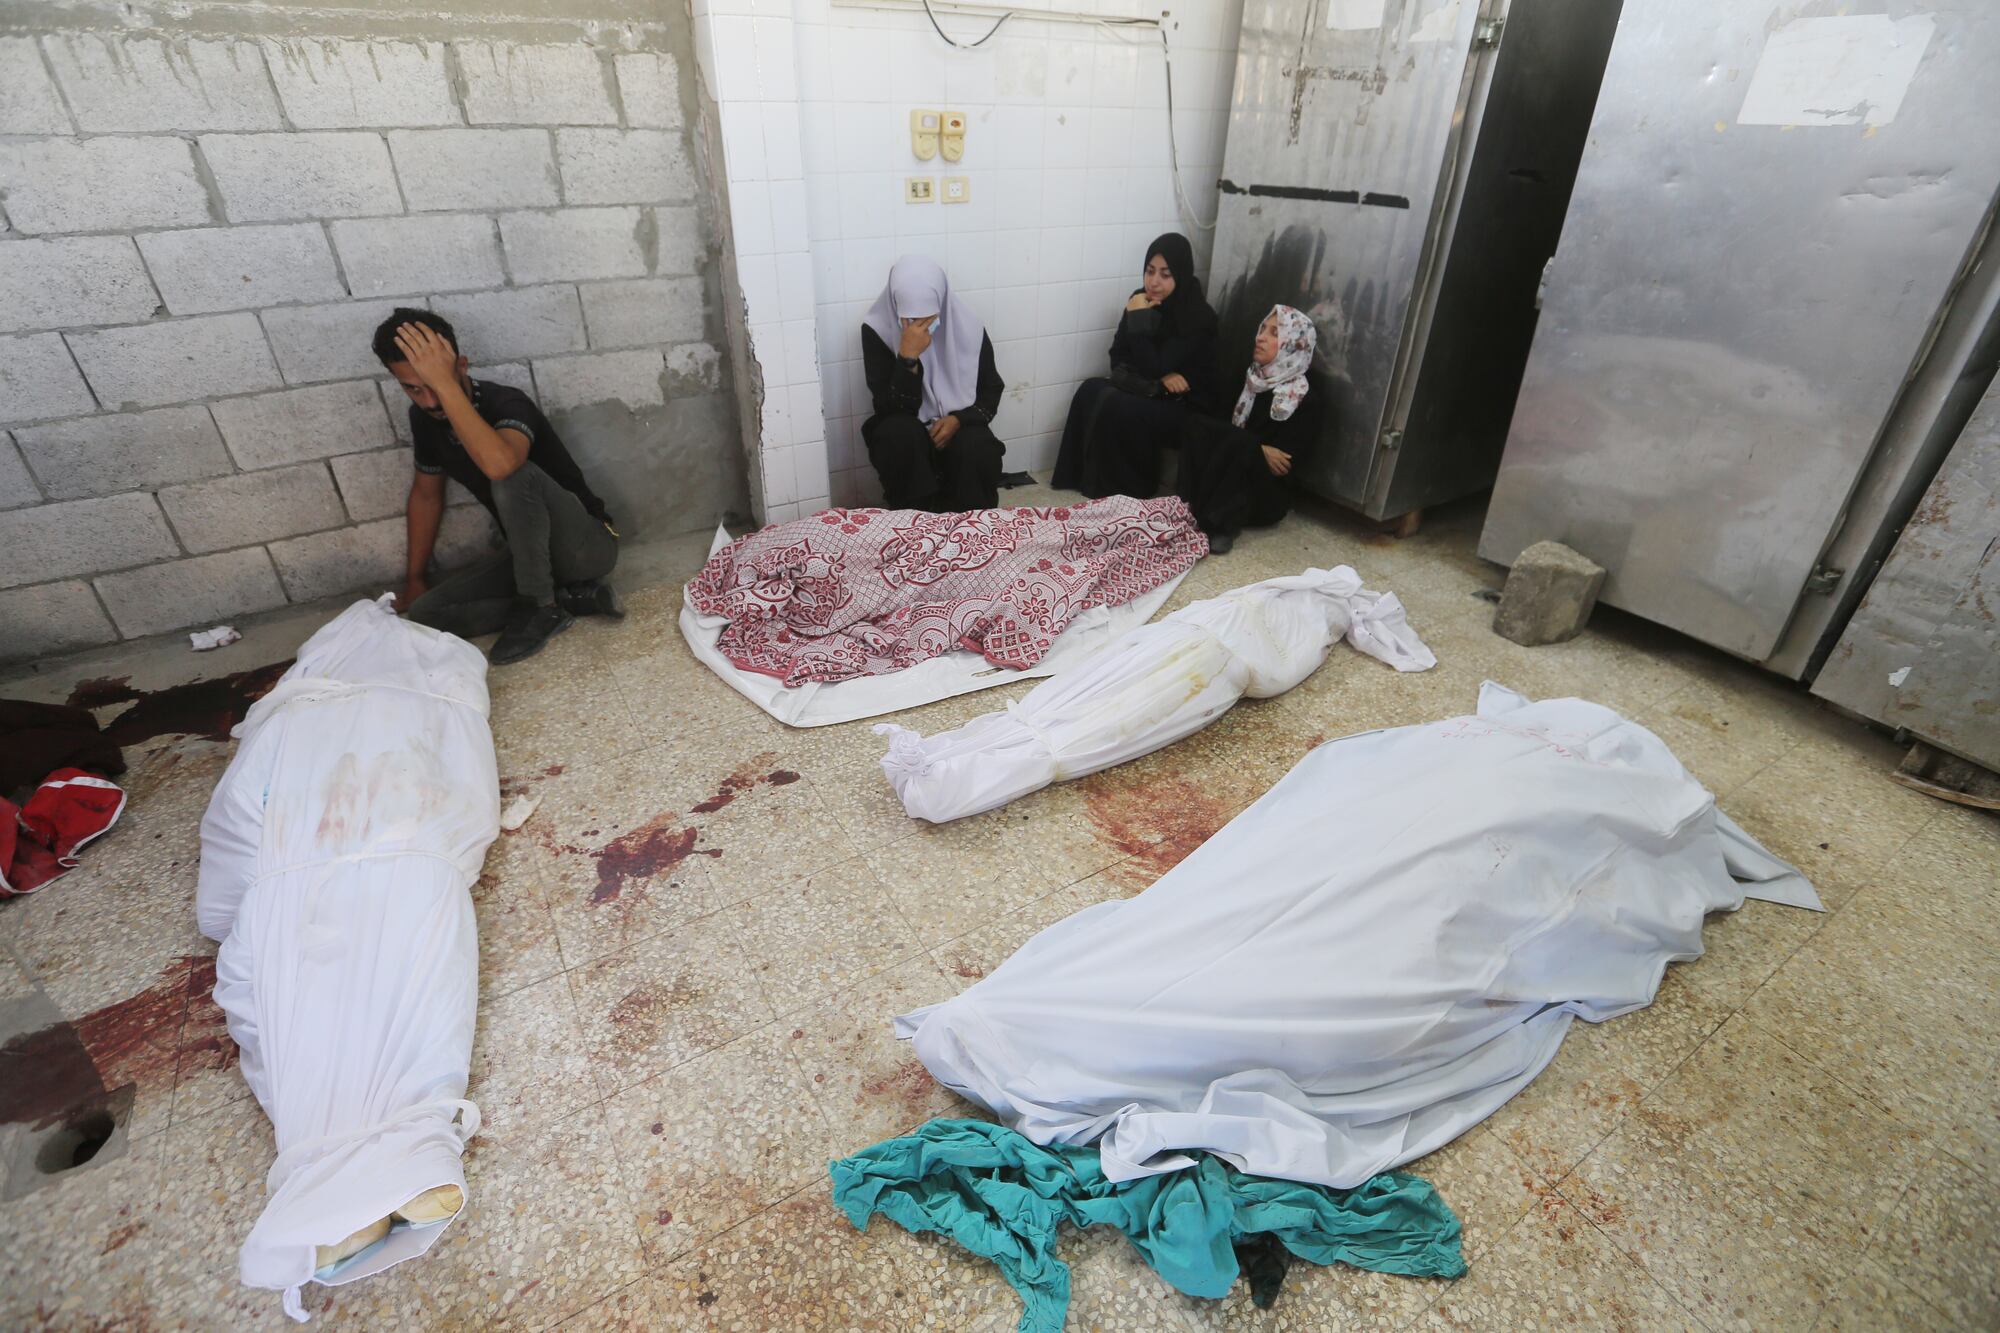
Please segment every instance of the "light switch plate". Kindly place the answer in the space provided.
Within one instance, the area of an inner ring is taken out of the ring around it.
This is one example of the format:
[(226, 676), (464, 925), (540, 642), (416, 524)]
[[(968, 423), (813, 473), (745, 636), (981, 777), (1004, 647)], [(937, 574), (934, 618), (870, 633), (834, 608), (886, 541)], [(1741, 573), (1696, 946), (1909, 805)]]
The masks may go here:
[(969, 202), (970, 194), (970, 182), (967, 176), (948, 176), (942, 178), (940, 200), (943, 204), (960, 204)]
[(936, 197), (936, 187), (935, 178), (924, 176), (906, 177), (905, 188), (905, 203), (924, 203), (933, 202)]
[(910, 112), (911, 144), (913, 153), (919, 160), (928, 161), (935, 157), (939, 150), (939, 137), (944, 116), (938, 110), (917, 108)]

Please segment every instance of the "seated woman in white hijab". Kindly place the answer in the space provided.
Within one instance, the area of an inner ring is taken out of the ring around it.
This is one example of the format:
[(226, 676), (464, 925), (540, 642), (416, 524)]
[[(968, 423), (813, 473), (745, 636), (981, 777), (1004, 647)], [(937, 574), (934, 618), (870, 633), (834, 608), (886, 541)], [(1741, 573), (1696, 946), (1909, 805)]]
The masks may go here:
[(883, 487), (885, 508), (947, 513), (996, 508), (1004, 446), (990, 429), (1005, 386), (996, 368), (993, 347), (978, 316), (951, 293), (947, 277), (935, 260), (907, 255), (894, 262), (887, 287), (865, 316), (861, 337), (864, 372), (874, 411), (862, 427), (863, 439)]

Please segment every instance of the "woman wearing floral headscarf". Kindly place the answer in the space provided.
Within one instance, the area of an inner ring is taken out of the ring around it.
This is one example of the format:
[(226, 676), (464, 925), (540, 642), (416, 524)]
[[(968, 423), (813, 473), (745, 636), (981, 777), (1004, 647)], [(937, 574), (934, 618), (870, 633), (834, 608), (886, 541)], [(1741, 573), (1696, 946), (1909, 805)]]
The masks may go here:
[(1178, 487), (1202, 530), (1209, 535), (1211, 554), (1227, 552), (1243, 527), (1275, 524), (1289, 512), (1291, 477), (1315, 446), (1320, 431), (1324, 395), (1315, 393), (1309, 374), (1316, 345), (1316, 328), (1308, 316), (1290, 306), (1275, 305), (1257, 332), (1253, 356), (1228, 424), (1192, 419), (1183, 426)]

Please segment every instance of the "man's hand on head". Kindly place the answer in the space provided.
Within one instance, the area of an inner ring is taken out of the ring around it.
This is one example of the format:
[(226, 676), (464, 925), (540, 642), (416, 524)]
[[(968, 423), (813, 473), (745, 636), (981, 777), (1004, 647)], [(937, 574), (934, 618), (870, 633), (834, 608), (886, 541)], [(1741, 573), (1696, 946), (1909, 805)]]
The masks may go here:
[(458, 354), (451, 344), (435, 331), (422, 324), (412, 322), (401, 325), (396, 332), (396, 342), (413, 370), (428, 388), (439, 393), (459, 387)]

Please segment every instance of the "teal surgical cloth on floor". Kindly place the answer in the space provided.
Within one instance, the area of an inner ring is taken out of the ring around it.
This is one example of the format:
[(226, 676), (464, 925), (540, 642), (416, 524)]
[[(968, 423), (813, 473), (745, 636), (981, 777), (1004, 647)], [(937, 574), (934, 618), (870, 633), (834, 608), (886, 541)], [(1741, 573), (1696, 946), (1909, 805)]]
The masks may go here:
[(1272, 1233), (1297, 1258), (1323, 1265), (1337, 1262), (1398, 1275), (1456, 1277), (1464, 1272), (1457, 1217), (1427, 1182), (1403, 1173), (1383, 1173), (1350, 1190), (1244, 1175), (1216, 1157), (1203, 1155), (1188, 1169), (1115, 1183), (1106, 1180), (1095, 1148), (1041, 1147), (1003, 1126), (978, 1121), (934, 1120), (907, 1136), (886, 1141), (830, 1165), (833, 1199), (858, 1229), (879, 1213), (912, 1232), (937, 1232), (995, 1263), (1026, 1303), (1018, 1333), (1060, 1333), (1069, 1301), (1069, 1268), (1055, 1255), (1059, 1224), (1115, 1226), (1154, 1270), (1181, 1292), (1210, 1299), (1225, 1296), (1239, 1274), (1234, 1242), (1247, 1234)]

